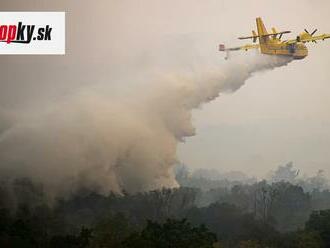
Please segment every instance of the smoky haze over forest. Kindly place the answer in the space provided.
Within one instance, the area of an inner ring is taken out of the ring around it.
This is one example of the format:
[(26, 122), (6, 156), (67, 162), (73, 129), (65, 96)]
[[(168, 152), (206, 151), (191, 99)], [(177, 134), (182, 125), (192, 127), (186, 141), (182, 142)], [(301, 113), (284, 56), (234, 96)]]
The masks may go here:
[[(0, 161), (1, 175), (12, 177), (29, 177), (42, 182), (54, 193), (67, 193), (67, 189), (74, 190), (82, 186), (94, 189), (101, 193), (126, 191), (133, 192), (164, 187), (174, 187), (178, 185), (172, 167), (181, 160), (194, 167), (216, 167), (230, 171), (231, 158), (212, 161), (203, 160), (218, 143), (188, 145), (191, 139), (185, 139), (198, 133), (199, 124), (203, 131), (208, 120), (207, 115), (202, 117), (204, 124), (197, 123), (197, 131), (192, 121), (192, 110), (203, 105), (202, 113), (208, 106), (203, 104), (212, 101), (221, 93), (231, 93), (241, 88), (249, 77), (258, 78), (258, 72), (290, 64), (279, 71), (283, 74), (291, 71), (289, 78), (283, 76), (281, 80), (295, 81), (294, 71), (300, 70), (296, 62), (249, 53), (243, 56), (235, 56), (227, 64), (216, 50), (219, 41), (233, 41), (229, 37), (236, 37), (236, 32), (249, 31), (254, 23), (254, 11), (234, 20), (232, 28), (220, 24), (229, 23), (229, 11), (234, 7), (226, 1), (209, 1), (209, 5), (194, 1), (178, 1), (173, 9), (174, 1), (144, 1), (140, 2), (124, 1), (100, 1), (96, 4), (88, 1), (85, 5), (64, 1), (57, 1), (46, 5), (43, 1), (13, 1), (0, 4), (2, 10), (58, 10), (67, 12), (67, 56), (4, 56), (0, 58), (2, 80), (0, 86)], [(273, 158), (270, 149), (261, 154), (265, 158), (259, 163), (252, 161), (250, 165), (257, 175), (275, 166), (273, 162), (282, 163), (292, 160), (286, 156)], [(268, 20), (288, 28), (292, 25), (299, 31), (299, 21), (287, 22), (272, 15)], [(325, 134), (323, 142), (317, 142), (322, 152), (329, 142), (328, 129), (321, 129)], [(183, 150), (177, 157), (177, 144), (185, 140), (190, 150)], [(269, 71), (261, 75), (264, 84), (276, 83), (275, 79), (266, 77)], [(313, 118), (319, 115), (324, 123), (328, 123), (330, 117), (320, 110)], [(231, 151), (238, 158), (243, 151), (242, 147)], [(325, 169), (324, 157), (314, 163)], [(209, 118), (212, 123), (222, 121), (220, 108), (219, 119)], [(318, 19), (323, 30), (328, 26)], [(295, 152), (294, 157), (307, 155)], [(315, 76), (315, 70), (305, 71)], [(313, 59), (317, 60), (318, 49)], [(266, 10), (265, 17), (272, 11)], [(187, 13), (186, 6), (191, 10)]]

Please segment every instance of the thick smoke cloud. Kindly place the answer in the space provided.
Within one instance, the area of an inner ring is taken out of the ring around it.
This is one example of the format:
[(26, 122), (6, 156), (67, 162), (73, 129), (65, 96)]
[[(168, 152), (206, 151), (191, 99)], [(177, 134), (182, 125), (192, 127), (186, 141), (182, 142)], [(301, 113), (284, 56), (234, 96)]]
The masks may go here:
[(191, 119), (191, 111), (219, 96), (220, 92), (233, 92), (239, 89), (253, 73), (285, 65), (291, 60), (255, 54), (243, 58), (235, 58), (223, 66), (207, 64), (191, 65), (189, 69), (182, 67), (167, 69), (158, 68), (155, 72), (152, 63), (144, 68), (131, 79), (126, 79), (122, 82), (133, 87), (129, 90), (118, 90), (115, 95), (105, 84), (98, 87), (86, 87), (63, 101), (19, 116), (6, 122), (11, 123), (0, 135), (0, 153), (1, 175), (8, 177), (28, 177), (44, 184), (46, 188), (55, 194), (64, 193), (83, 187), (91, 188), (104, 193), (111, 191), (120, 193), (124, 190), (130, 192), (149, 190), (161, 187), (173, 187), (177, 186), (172, 170), (177, 161), (176, 152), (177, 144), (187, 137), (196, 134)]

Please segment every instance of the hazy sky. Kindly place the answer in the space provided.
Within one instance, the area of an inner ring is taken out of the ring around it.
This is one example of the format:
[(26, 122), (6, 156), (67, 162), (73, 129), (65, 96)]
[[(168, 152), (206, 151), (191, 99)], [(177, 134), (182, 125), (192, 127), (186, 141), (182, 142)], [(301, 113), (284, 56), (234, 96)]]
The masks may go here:
[[(194, 119), (198, 135), (187, 140), (186, 144), (180, 146), (180, 156), (186, 164), (196, 167), (210, 167), (227, 170), (242, 170), (250, 174), (261, 175), (281, 164), (291, 161), (304, 172), (313, 173), (318, 169), (330, 170), (330, 114), (329, 110), (330, 102), (330, 44), (326, 42), (321, 42), (317, 45), (311, 44), (309, 57), (302, 61), (297, 61), (286, 67), (256, 75), (250, 79), (244, 87), (232, 95), (224, 95), (194, 113)], [(220, 34), (227, 38), (247, 34), (251, 28), (255, 29), (254, 16), (263, 16), (266, 26), (270, 28), (274, 26), (281, 30), (292, 30), (294, 34), (306, 28), (310, 30), (318, 28), (320, 32), (329, 32), (330, 28), (329, 15), (325, 12), (330, 6), (329, 1), (232, 1), (224, 1), (223, 6), (225, 13), (219, 11), (222, 20), (226, 20), (228, 30), (221, 28)]]
[[(53, 101), (60, 96), (68, 94), (83, 85), (100, 82), (107, 79), (109, 73), (114, 75), (125, 69), (125, 63), (130, 63), (130, 55), (161, 37), (180, 37), (185, 34), (191, 37), (200, 37), (212, 45), (206, 48), (217, 53), (216, 47), (219, 42), (234, 45), (244, 44), (235, 37), (250, 34), (255, 27), (255, 17), (262, 16), (268, 29), (274, 26), (279, 30), (293, 30), (292, 38), (305, 28), (311, 30), (318, 27), (320, 33), (330, 32), (329, 0), (276, 0), (206, 0), (202, 1), (192, 0), (150, 0), (130, 1), (124, 0), (102, 1), (48, 1), (34, 0), (22, 1), (14, 0), (0, 3), (1, 10), (56, 10), (67, 11), (67, 56), (0, 56), (0, 73), (4, 76), (0, 82), (0, 109), (12, 108), (18, 111), (45, 101)], [(329, 111), (330, 101), (330, 41), (308, 45), (311, 54), (304, 60), (292, 62), (289, 66), (257, 74), (248, 80), (245, 86), (233, 94), (225, 95), (195, 111), (193, 117), (197, 135), (188, 139), (179, 148), (179, 158), (186, 164), (195, 168), (216, 168), (220, 170), (241, 170), (250, 174), (260, 176), (279, 165), (291, 161), (304, 172), (313, 173), (320, 169), (330, 170), (330, 115)], [(38, 70), (44, 70), (38, 75), (32, 73)], [(92, 27), (101, 27), (104, 33), (99, 33), (100, 29)], [(223, 55), (219, 53), (219, 60), (223, 60)]]

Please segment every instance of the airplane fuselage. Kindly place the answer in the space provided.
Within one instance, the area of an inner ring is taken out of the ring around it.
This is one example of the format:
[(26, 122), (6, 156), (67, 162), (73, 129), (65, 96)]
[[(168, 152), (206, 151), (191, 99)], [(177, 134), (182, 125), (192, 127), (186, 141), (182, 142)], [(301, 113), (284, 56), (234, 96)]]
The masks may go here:
[(278, 39), (267, 40), (269, 41), (265, 44), (261, 46), (263, 46), (261, 50), (262, 53), (270, 55), (280, 55), (293, 57), (295, 59), (304, 59), (307, 55), (308, 57), (308, 50), (305, 44), (301, 43), (291, 44), (287, 44), (283, 42)]

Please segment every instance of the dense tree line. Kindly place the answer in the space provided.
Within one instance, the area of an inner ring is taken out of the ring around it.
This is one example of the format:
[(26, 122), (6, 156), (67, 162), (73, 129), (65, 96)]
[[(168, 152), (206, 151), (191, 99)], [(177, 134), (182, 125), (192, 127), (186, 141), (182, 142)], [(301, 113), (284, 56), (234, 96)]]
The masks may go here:
[[(26, 178), (0, 181), (0, 247), (34, 247), (51, 248), (55, 247), (82, 248), (99, 248), (114, 247), (118, 248), (161, 247), (180, 247), (257, 248), (269, 247), (280, 248), (323, 248), (330, 247), (330, 194), (323, 177), (306, 180), (305, 185), (313, 185), (312, 190), (307, 189), (301, 179), (297, 179), (297, 171), (289, 164), (275, 171), (273, 180), (256, 182), (243, 177), (239, 173), (233, 175), (242, 177), (243, 181), (224, 183), (221, 186), (217, 183), (211, 182), (215, 187), (182, 187), (174, 189), (164, 189), (134, 194), (112, 194), (104, 195), (84, 188), (62, 198), (50, 199), (49, 193), (44, 192), (42, 185), (33, 182)], [(188, 183), (191, 177), (178, 173), (178, 181), (183, 184)], [(199, 176), (205, 182), (218, 180), (200, 176), (204, 173), (199, 172)], [(196, 182), (197, 178), (193, 178), (190, 183)], [(286, 180), (280, 180), (284, 176)]]
[[(324, 210), (312, 212), (304, 227), (295, 231), (283, 233), (275, 229), (271, 222), (256, 218), (253, 213), (248, 213), (234, 205), (226, 203), (214, 203), (206, 207), (191, 206), (179, 213), (169, 212), (168, 219), (163, 212), (160, 219), (149, 213), (149, 207), (144, 211), (135, 212), (133, 207), (127, 209), (126, 201), (134, 205), (134, 201), (140, 201), (138, 196), (105, 196), (90, 192), (65, 200), (60, 201), (56, 206), (50, 207), (46, 205), (30, 206), (21, 203), (15, 210), (2, 207), (0, 213), (0, 247), (82, 247), (98, 248), (105, 247), (152, 247), (244, 247), (330, 247), (330, 210)], [(155, 207), (160, 198), (154, 198), (155, 194), (164, 195), (164, 191), (168, 194), (188, 194), (185, 190), (164, 190), (142, 194), (146, 205), (153, 203)], [(125, 212), (118, 212), (116, 208), (122, 200)], [(113, 203), (115, 197), (117, 202)]]

